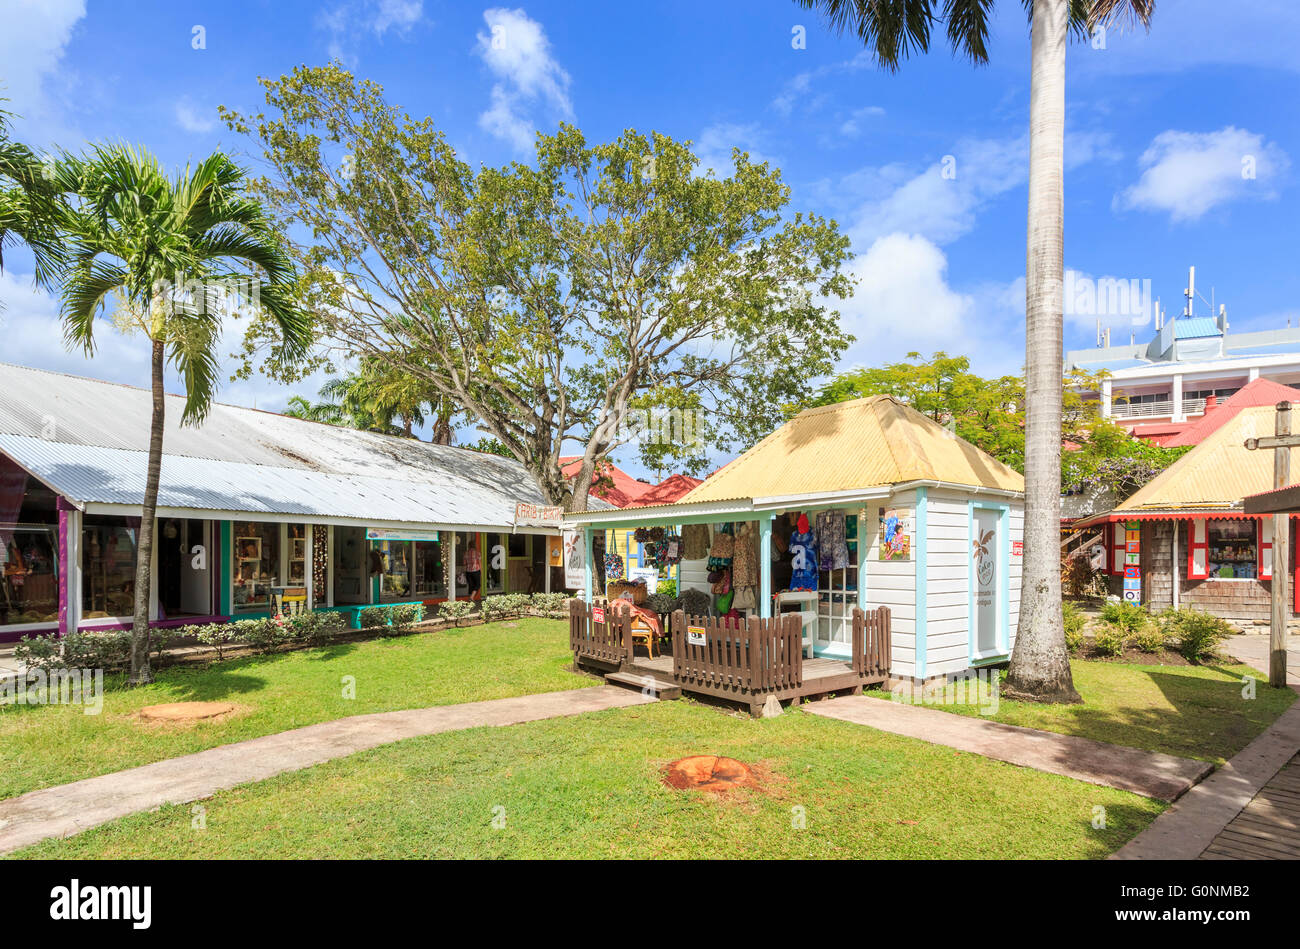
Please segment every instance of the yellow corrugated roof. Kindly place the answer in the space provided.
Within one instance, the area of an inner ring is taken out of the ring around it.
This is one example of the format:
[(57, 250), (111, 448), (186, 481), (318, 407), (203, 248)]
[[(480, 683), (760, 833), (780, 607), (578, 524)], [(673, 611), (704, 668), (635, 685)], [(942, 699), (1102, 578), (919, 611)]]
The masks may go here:
[(932, 420), (888, 395), (872, 397), (805, 410), (679, 500), (683, 503), (809, 494), (875, 487), (918, 480), (933, 480), (1023, 492), (1023, 478), (1018, 472), (950, 432)]
[[(1120, 511), (1208, 509), (1235, 506), (1244, 496), (1271, 490), (1274, 486), (1274, 452), (1270, 450), (1246, 450), (1243, 442), (1248, 438), (1272, 435), (1275, 429), (1275, 410), (1273, 406), (1247, 407), (1119, 506)], [(1291, 448), (1293, 472), (1300, 457)]]

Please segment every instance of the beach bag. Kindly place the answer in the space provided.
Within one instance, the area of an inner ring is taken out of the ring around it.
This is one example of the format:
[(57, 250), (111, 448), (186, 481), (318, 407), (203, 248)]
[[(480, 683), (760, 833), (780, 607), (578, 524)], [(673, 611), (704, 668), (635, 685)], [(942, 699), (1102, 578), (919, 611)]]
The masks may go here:
[(733, 605), (735, 609), (742, 610), (753, 610), (757, 606), (755, 593), (753, 587), (744, 587), (739, 589), (736, 593)]
[(604, 558), (605, 576), (607, 581), (614, 580), (618, 580), (624, 578), (624, 562), (622, 557), (616, 552), (607, 552)]
[(731, 585), (729, 573), (724, 572), (722, 577), (713, 583), (711, 589), (715, 595), (725, 594), (731, 592)]

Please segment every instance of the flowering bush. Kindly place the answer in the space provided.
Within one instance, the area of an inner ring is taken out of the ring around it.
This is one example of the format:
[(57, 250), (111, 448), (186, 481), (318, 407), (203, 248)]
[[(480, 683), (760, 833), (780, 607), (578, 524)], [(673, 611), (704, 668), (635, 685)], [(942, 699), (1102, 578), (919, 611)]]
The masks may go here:
[(461, 619), (473, 612), (476, 604), (466, 601), (447, 601), (439, 605), (439, 614), (444, 618), (450, 620), (459, 625)]

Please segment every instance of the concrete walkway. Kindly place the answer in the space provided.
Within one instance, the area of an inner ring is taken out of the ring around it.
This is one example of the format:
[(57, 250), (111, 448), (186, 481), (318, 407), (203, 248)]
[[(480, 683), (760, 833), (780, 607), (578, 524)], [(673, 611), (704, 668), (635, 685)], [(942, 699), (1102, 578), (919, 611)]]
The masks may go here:
[(1194, 859), (1202, 855), (1225, 829), (1300, 750), (1300, 701), (1296, 701), (1265, 731), (1209, 778), (1194, 788), (1115, 854), (1111, 859)]
[[(1249, 665), (1263, 673), (1265, 679), (1267, 679), (1270, 661), (1270, 637), (1266, 631), (1262, 634), (1250, 634), (1231, 636), (1223, 642), (1223, 650), (1239, 662)], [(1287, 639), (1287, 683), (1293, 687), (1300, 687), (1300, 635), (1289, 635)]]
[(261, 737), (78, 782), (35, 791), (0, 802), (0, 855), (51, 837), (66, 837), (115, 819), (164, 805), (191, 802), (244, 783), (264, 780), (281, 773), (298, 770), (406, 738), (484, 726), (500, 726), (649, 703), (657, 700), (632, 690), (603, 686), (478, 702), (356, 716)]
[(1017, 765), (1136, 793), (1160, 800), (1173, 801), (1212, 771), (1212, 765), (1206, 762), (1100, 742), (1090, 739), (1015, 726), (910, 704), (862, 696), (847, 696), (803, 706), (808, 712), (958, 749)]

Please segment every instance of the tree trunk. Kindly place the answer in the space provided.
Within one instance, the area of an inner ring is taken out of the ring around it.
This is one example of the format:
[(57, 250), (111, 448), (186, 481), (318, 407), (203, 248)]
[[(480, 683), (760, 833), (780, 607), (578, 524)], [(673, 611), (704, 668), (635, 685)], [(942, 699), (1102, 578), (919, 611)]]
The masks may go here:
[(1061, 600), (1059, 540), (1063, 357), (1062, 340), (1064, 253), (1063, 218), (1063, 151), (1068, 0), (1033, 0), (1027, 261), (1026, 346), (1025, 543), (1019, 623), (1005, 691), (1008, 697), (1047, 702), (1081, 702), (1074, 687), (1064, 637)]
[(149, 616), (154, 549), (154, 540), (157, 500), (159, 488), (164, 432), (165, 407), (164, 388), (164, 343), (155, 339), (152, 343), (151, 371), (152, 409), (146, 483), (137, 548), (135, 599), (132, 633), (130, 685), (140, 685), (154, 681), (149, 660), (150, 638)]

